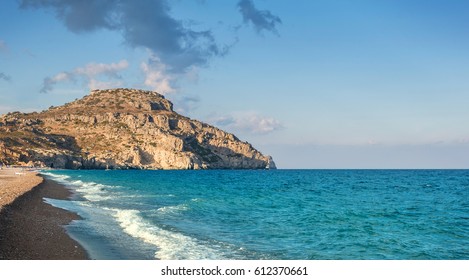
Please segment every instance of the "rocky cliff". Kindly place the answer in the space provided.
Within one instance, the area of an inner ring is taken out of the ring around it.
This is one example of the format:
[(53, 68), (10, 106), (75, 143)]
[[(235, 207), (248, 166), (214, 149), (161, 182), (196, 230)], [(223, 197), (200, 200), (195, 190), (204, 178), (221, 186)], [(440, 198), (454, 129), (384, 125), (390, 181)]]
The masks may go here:
[(272, 158), (264, 155), (252, 147), (249, 143), (240, 141), (237, 137), (207, 124), (185, 117), (173, 111), (172, 103), (156, 92), (131, 89), (94, 90), (82, 99), (38, 113), (27, 114), (16, 112), (0, 116), (0, 162), (7, 164), (31, 164), (58, 168), (85, 169), (125, 169), (129, 168), (146, 169), (253, 169), (276, 168)]

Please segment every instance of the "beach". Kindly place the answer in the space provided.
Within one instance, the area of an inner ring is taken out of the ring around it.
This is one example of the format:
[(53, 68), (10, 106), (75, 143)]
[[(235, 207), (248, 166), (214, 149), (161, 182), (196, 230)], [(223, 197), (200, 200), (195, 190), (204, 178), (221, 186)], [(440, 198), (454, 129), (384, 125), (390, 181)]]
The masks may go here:
[(43, 181), (43, 178), (39, 176), (35, 172), (25, 171), (21, 168), (8, 168), (0, 170), (0, 211), (6, 205), (11, 204), (14, 200), (38, 185)]
[(75, 214), (52, 206), (44, 202), (44, 198), (66, 199), (71, 195), (70, 191), (63, 186), (49, 180), (45, 180), (35, 172), (27, 171), (16, 168), (0, 170), (0, 259), (15, 260), (49, 260), (88, 259), (86, 251), (74, 240), (68, 236), (63, 226), (81, 217)]

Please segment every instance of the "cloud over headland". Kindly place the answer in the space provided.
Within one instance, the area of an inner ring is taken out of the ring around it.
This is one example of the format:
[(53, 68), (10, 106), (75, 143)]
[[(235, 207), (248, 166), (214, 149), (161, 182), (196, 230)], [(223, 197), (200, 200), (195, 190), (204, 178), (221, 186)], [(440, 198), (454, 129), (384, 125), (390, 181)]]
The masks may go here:
[[(178, 18), (172, 13), (172, 6), (174, 2), (166, 0), (143, 0), (135, 1), (113, 0), (89, 0), (85, 1), (75, 0), (18, 0), (22, 9), (45, 9), (53, 12), (53, 14), (69, 31), (79, 35), (100, 30), (105, 30), (118, 33), (121, 37), (124, 44), (134, 49), (144, 50), (148, 52), (147, 58), (134, 65), (140, 65), (141, 85), (164, 94), (178, 93), (178, 81), (196, 76), (199, 69), (208, 65), (211, 59), (227, 55), (229, 50), (236, 44), (221, 44), (209, 27), (187, 24), (192, 19)], [(107, 86), (118, 86), (122, 84), (120, 73), (130, 65), (126, 59), (117, 63), (103, 64), (92, 62), (83, 67), (61, 71), (44, 78), (40, 92), (45, 93), (52, 91), (58, 83), (77, 82), (87, 84), (89, 88), (103, 88)], [(267, 10), (258, 10), (252, 0), (231, 0), (238, 5), (233, 5), (232, 13), (239, 12), (246, 26), (252, 26), (257, 33), (261, 35), (264, 31), (278, 34), (277, 27), (281, 23), (281, 19)], [(198, 96), (187, 96), (179, 99), (175, 98), (181, 110), (186, 112), (197, 107)], [(278, 126), (276, 123), (270, 123), (265, 120), (258, 120), (263, 124), (263, 128), (251, 128), (262, 132)], [(233, 33), (234, 39), (237, 43), (238, 37)], [(258, 122), (250, 118), (251, 123)]]
[(50, 77), (45, 78), (40, 92), (45, 93), (50, 92), (57, 83), (62, 82), (75, 82), (80, 80), (86, 83), (90, 89), (105, 88), (111, 86), (119, 86), (121, 77), (119, 73), (127, 68), (130, 64), (126, 60), (122, 60), (117, 63), (112, 63), (108, 64), (102, 63), (90, 63), (82, 67), (78, 67), (70, 71), (64, 71), (56, 74)]
[(184, 26), (183, 21), (176, 19), (170, 15), (171, 6), (168, 1), (162, 0), (132, 1), (110, 0), (92, 0), (86, 1), (64, 0), (43, 0), (39, 1), (29, 0), (21, 0), (21, 8), (45, 8), (52, 9), (58, 19), (62, 21), (69, 30), (76, 33), (83, 33), (103, 29), (112, 30), (120, 32), (125, 43), (131, 47), (148, 49), (166, 65), (170, 71), (183, 72), (190, 66), (198, 66), (206, 64), (209, 58), (223, 54), (224, 48), (218, 46), (210, 30), (195, 31)]
[(253, 134), (267, 134), (284, 128), (283, 124), (278, 120), (274, 118), (270, 117), (262, 116), (255, 112), (237, 112), (239, 113), (226, 114), (226, 115), (210, 117), (210, 121), (219, 126), (233, 130), (247, 132)]
[[(163, 0), (129, 1), (117, 0), (90, 0), (86, 1), (68, 0), (21, 0), (19, 5), (23, 8), (44, 8), (53, 10), (57, 18), (71, 31), (79, 34), (104, 29), (120, 32), (125, 43), (131, 47), (148, 49), (166, 66), (166, 71), (177, 72), (185, 72), (189, 67), (206, 65), (210, 58), (226, 54), (230, 46), (219, 46), (211, 30), (195, 30), (184, 25), (184, 20), (174, 18), (171, 14), (171, 1)], [(282, 22), (280, 18), (265, 10), (257, 10), (251, 0), (240, 0), (238, 4), (239, 10), (243, 16), (244, 21), (252, 23), (258, 31), (266, 30), (276, 32), (276, 25)]]

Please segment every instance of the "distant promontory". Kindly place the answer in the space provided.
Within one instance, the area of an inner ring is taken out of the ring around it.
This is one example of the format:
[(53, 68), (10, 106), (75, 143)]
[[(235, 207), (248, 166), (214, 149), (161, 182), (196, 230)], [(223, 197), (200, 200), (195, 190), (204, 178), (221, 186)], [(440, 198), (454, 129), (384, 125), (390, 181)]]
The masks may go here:
[(173, 111), (172, 103), (156, 92), (133, 89), (109, 89), (105, 90), (95, 90), (83, 98), (61, 106), (53, 107), (39, 113), (23, 113), (15, 112), (0, 116), (0, 163), (72, 169), (244, 169), (258, 169), (275, 168), (275, 164), (270, 156), (264, 155), (252, 147), (249, 143), (241, 141), (234, 135), (223, 131), (215, 127), (181, 115)]

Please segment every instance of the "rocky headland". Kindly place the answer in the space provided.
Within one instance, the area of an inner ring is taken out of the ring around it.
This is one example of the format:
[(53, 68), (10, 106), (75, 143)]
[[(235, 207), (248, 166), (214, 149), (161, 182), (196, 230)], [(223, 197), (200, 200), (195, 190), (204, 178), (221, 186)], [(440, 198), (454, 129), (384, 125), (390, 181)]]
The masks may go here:
[(234, 135), (223, 131), (215, 127), (181, 115), (173, 111), (172, 103), (156, 92), (132, 89), (109, 89), (107, 90), (95, 90), (83, 98), (57, 107), (52, 107), (40, 113), (25, 113), (15, 112), (0, 116), (0, 163), (12, 165), (31, 165), (35, 166), (74, 169), (249, 169), (275, 168), (275, 164), (270, 156), (266, 156), (255, 149), (249, 143), (241, 141)]

